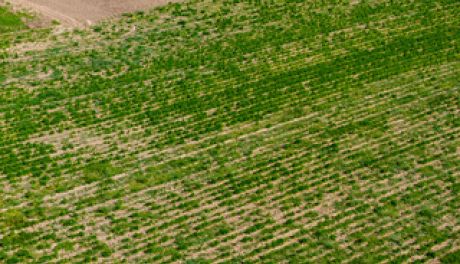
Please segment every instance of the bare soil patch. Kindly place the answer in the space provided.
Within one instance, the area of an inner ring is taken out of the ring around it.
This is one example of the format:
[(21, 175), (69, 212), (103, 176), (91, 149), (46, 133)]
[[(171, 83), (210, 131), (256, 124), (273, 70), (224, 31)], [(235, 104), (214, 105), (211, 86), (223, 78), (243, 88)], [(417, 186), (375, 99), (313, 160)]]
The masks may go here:
[(112, 17), (125, 13), (149, 9), (157, 6), (164, 5), (170, 2), (177, 2), (180, 0), (77, 0), (79, 1), (71, 0), (8, 0), (13, 4), (24, 8), (31, 9), (50, 19), (60, 21), (64, 26), (80, 27), (92, 24), (104, 19)]

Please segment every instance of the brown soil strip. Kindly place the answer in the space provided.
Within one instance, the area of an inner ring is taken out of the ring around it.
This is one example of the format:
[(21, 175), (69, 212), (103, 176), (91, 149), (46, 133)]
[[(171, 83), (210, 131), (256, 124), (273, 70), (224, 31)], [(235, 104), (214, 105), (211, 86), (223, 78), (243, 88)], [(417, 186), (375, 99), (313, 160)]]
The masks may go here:
[(180, 0), (81, 0), (77, 1), (73, 0), (9, 0), (13, 5), (17, 5), (24, 8), (31, 9), (50, 19), (60, 21), (63, 25), (71, 27), (82, 27), (93, 24), (107, 18), (113, 17), (125, 13), (143, 10), (147, 10), (156, 6), (164, 5), (171, 2), (177, 2)]

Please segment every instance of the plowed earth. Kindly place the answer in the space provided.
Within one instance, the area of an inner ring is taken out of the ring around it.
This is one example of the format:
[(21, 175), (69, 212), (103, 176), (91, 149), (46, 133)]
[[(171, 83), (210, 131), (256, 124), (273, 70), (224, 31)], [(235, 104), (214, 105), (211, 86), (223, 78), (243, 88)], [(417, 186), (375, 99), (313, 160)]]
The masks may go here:
[(70, 0), (10, 0), (12, 4), (35, 11), (47, 18), (59, 21), (65, 26), (80, 27), (90, 25), (103, 19), (113, 17), (125, 13), (149, 9), (153, 7), (166, 4), (169, 2), (179, 1), (177, 0), (82, 0), (78, 1)]

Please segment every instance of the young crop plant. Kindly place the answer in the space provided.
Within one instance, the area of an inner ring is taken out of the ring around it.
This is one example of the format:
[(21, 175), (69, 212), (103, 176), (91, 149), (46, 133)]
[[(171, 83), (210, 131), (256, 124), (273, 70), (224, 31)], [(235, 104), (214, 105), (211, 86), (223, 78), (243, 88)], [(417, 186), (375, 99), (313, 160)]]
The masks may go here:
[(26, 28), (26, 26), (22, 18), (26, 17), (26, 14), (20, 13), (16, 13), (10, 10), (10, 6), (6, 5), (6, 6), (1, 4), (3, 3), (0, 3), (0, 35), (12, 32), (21, 30)]

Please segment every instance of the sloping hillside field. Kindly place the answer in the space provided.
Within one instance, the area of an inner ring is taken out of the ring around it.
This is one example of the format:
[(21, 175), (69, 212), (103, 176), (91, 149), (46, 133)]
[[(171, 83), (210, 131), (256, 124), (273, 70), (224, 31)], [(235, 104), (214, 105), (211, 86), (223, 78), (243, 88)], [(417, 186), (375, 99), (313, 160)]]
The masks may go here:
[(194, 0), (129, 15), (84, 29), (61, 33), (42, 29), (2, 34), (0, 57), (0, 263), (306, 263), (397, 263), (406, 262), (459, 263), (460, 252), (460, 2), (454, 0), (412, 1), (201, 1)]

